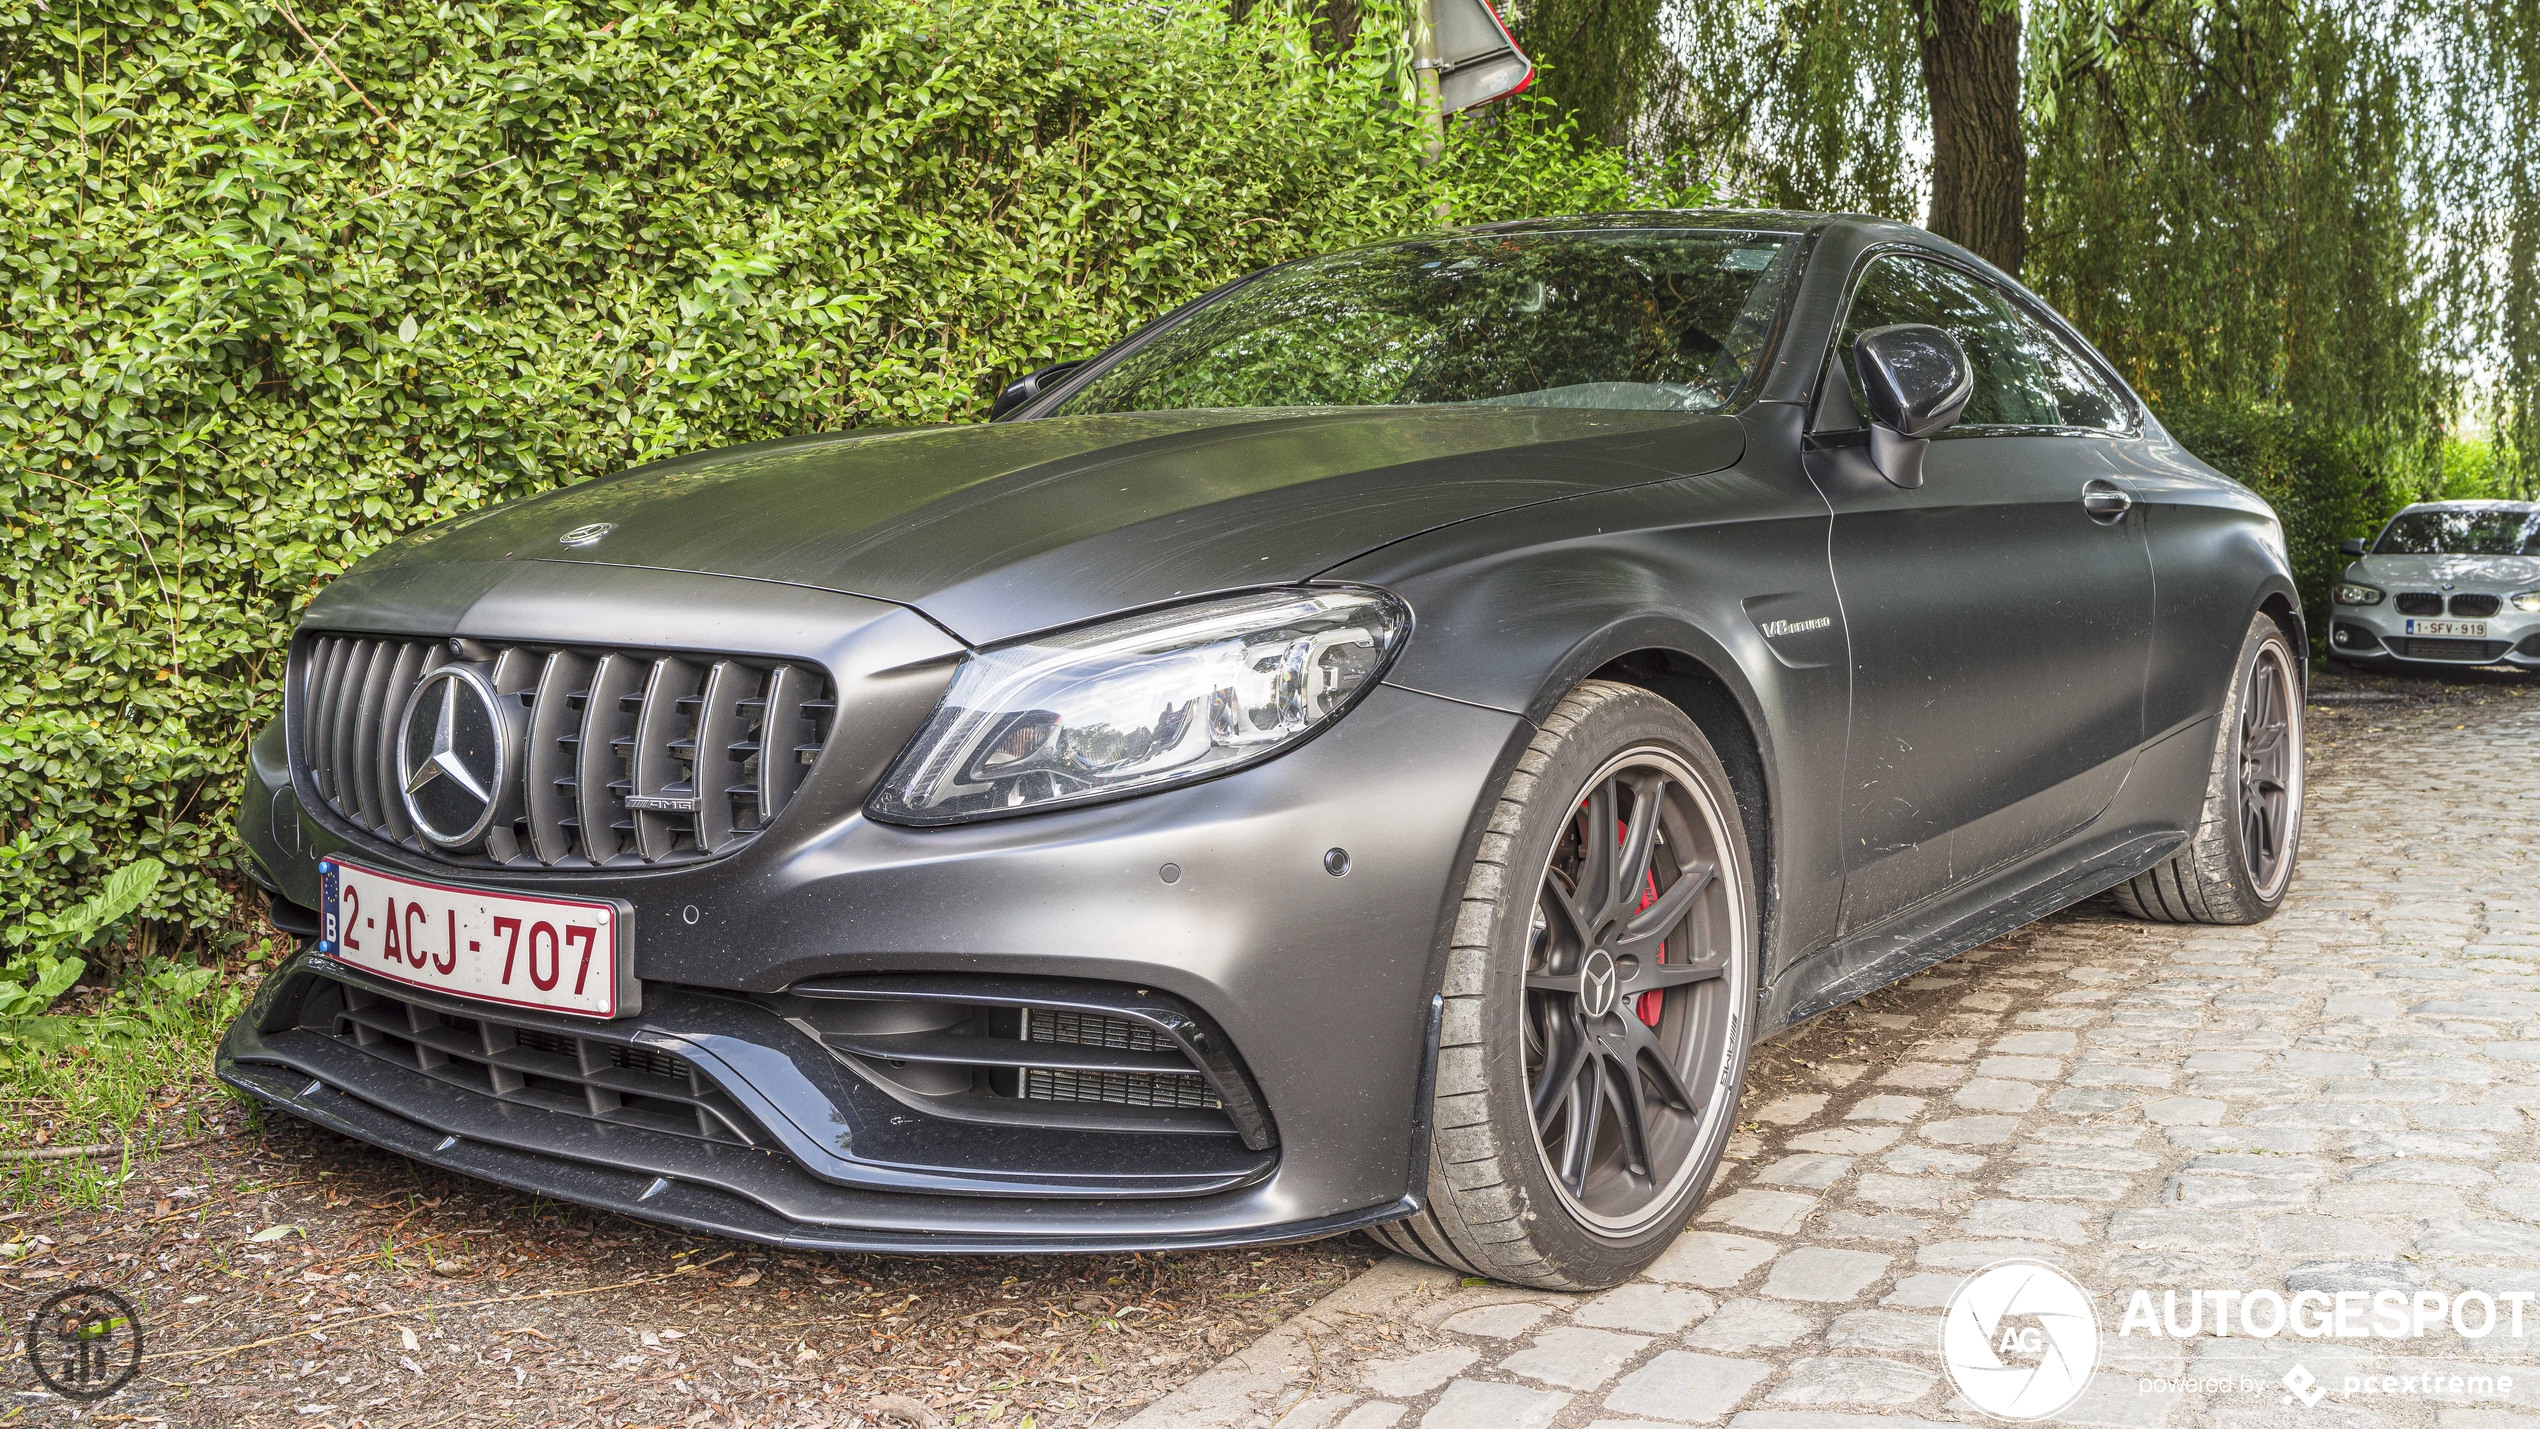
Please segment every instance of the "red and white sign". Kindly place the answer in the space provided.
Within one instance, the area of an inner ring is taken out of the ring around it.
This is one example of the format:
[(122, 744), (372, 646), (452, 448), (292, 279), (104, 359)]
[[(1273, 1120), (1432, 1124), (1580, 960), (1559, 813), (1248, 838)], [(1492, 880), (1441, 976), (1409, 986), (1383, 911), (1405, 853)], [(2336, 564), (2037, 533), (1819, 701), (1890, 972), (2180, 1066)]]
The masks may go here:
[(619, 947), (624, 916), (616, 903), (499, 893), (385, 874), (332, 858), (321, 862), (321, 951), (356, 969), (407, 984), (469, 998), (578, 1016), (609, 1018), (619, 1015)]

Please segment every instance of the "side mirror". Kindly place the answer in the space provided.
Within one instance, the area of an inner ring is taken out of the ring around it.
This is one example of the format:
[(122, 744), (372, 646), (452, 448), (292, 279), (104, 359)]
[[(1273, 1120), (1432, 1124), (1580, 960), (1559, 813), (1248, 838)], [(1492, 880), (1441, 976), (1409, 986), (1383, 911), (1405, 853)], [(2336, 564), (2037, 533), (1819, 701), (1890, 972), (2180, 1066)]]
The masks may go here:
[(2360, 537), (2350, 537), (2340, 542), (2340, 552), (2346, 556), (2359, 558), (2367, 554), (2368, 546), (2366, 540)]
[(1854, 342), (1854, 359), (1870, 412), (1872, 457), (1882, 474), (1898, 487), (1913, 488), (1922, 485), (1922, 461), (1930, 438), (1958, 419), (1972, 394), (1973, 372), (1957, 339), (1938, 327), (1919, 324), (1897, 324), (1863, 331)]
[(1004, 387), (992, 405), (989, 420), (994, 421), (1027, 404), (1054, 387), (1068, 374), (1085, 364), (1086, 359), (1077, 359), (1050, 365), (1034, 371)]

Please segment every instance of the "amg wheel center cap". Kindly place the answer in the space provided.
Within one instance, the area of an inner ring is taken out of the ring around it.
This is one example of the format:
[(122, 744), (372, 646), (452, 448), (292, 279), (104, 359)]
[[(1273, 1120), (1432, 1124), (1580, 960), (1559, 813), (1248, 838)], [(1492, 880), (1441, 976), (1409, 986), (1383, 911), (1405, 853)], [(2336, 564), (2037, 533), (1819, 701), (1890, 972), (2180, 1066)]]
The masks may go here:
[(398, 730), (397, 771), (403, 804), (418, 833), (436, 845), (456, 849), (482, 838), (495, 818), (499, 794), (509, 775), (509, 749), (495, 691), (481, 674), (466, 666), (444, 666), (425, 675), (407, 702)]
[(1602, 1017), (1612, 1010), (1618, 1000), (1619, 977), (1614, 958), (1605, 950), (1600, 948), (1591, 951), (1582, 963), (1579, 978), (1579, 998), (1582, 1012), (1589, 1018)]

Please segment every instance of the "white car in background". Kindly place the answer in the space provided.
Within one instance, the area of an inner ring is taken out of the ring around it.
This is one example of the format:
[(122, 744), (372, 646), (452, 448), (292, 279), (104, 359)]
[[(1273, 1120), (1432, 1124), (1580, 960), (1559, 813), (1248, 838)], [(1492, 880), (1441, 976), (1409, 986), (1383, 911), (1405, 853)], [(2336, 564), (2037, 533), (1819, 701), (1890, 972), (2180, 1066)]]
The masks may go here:
[(2411, 505), (2394, 516), (2371, 542), (2351, 538), (2342, 549), (2355, 558), (2334, 588), (2328, 654), (2336, 660), (2374, 667), (2505, 664), (2540, 669), (2540, 503), (2499, 501), (2444, 501)]

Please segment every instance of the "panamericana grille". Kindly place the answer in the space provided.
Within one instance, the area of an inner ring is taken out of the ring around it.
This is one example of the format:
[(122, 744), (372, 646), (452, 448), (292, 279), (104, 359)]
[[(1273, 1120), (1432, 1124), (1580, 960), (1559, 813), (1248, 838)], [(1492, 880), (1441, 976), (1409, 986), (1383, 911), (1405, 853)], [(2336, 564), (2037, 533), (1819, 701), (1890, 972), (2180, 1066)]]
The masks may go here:
[[(1019, 1094), (1027, 1099), (1150, 1107), (1223, 1109), (1221, 1099), (1196, 1065), (1181, 1074), (1101, 1072), (1026, 1066), (1020, 1079)], [(1021, 1019), (1022, 1040), (1035, 1043), (1097, 1047), (1111, 1050), (1181, 1054), (1173, 1039), (1156, 1028), (1125, 1019), (1067, 1010), (1025, 1007)]]
[(2501, 658), (2510, 647), (2511, 642), (2448, 638), (2410, 637), (2390, 637), (2387, 642), (2396, 653), (2409, 658), (2487, 663)]
[(751, 1118), (684, 1059), (655, 1049), (584, 1038), (482, 1018), (457, 1016), (364, 987), (328, 979), (343, 1001), (333, 1015), (331, 1034), (373, 1056), (433, 1079), (507, 1102), (649, 1130), (744, 1146), (766, 1140)]
[(2496, 615), (2501, 607), (2501, 598), (2494, 594), (2459, 594), (2452, 597), (2449, 603), (2450, 614), (2460, 617), (2483, 618)]
[[(834, 725), (835, 694), (823, 674), (801, 666), (760, 658), (329, 634), (307, 640), (299, 658), (302, 695), (299, 752), (322, 798), (340, 816), (391, 842), (457, 862), (573, 867), (681, 862), (727, 853), (766, 827), (793, 797)], [(496, 791), (498, 817), (476, 847), (445, 850), (419, 838), (400, 797), (398, 742), (407, 700), (427, 673), (452, 662), (474, 665), (502, 700), (519, 702), (504, 734), (512, 749), (510, 786)]]
[(2396, 610), (2402, 615), (2421, 616), (2439, 616), (2445, 613), (2445, 599), (2438, 593), (2428, 592), (2409, 592), (2396, 595), (2394, 601)]

